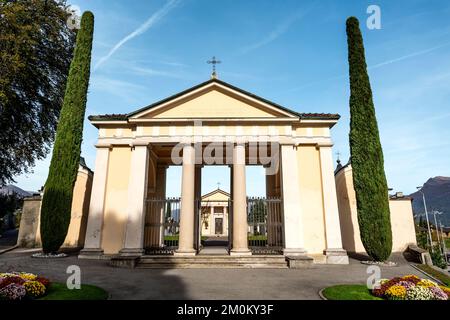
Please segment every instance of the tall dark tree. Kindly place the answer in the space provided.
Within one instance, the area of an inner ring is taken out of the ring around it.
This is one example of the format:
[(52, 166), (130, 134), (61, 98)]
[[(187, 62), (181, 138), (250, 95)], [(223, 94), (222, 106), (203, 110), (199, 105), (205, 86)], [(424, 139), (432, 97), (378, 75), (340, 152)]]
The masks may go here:
[(0, 0), (0, 161), (0, 185), (13, 181), (13, 177), (23, 172), (29, 172), (36, 159), (43, 159), (49, 151), (49, 144), (53, 141), (57, 123), (63, 100), (67, 76), (72, 56), (76, 33), (68, 28), (67, 22), (69, 15), (65, 0)]
[(48, 176), (45, 186), (41, 212), (41, 223), (40, 227), (43, 249), (45, 253), (56, 252), (63, 243), (67, 233), (71, 215), (71, 207), (74, 185), (80, 160), (81, 145), (90, 73), (91, 52), (92, 46), (94, 22), (94, 15), (90, 12), (85, 12), (81, 19), (81, 27), (78, 32), (74, 55), (70, 68), (64, 101), (57, 129), (55, 142)]
[(370, 83), (366, 65), (363, 41), (357, 18), (351, 17), (347, 19), (346, 27), (348, 42), (348, 52), (351, 94), (350, 99), (350, 140), (351, 162), (353, 170), (353, 181), (356, 194), (358, 222), (360, 229), (361, 240), (368, 255), (377, 261), (385, 261), (390, 256), (392, 249), (392, 238), (388, 194), (388, 188), (384, 170), (384, 164), (382, 148), (380, 141), (378, 128)]

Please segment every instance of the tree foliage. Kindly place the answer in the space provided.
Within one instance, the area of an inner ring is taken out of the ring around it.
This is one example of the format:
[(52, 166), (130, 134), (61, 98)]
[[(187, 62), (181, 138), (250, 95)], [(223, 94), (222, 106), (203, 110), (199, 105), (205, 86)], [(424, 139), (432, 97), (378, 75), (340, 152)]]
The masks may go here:
[(350, 140), (351, 162), (353, 170), (353, 179), (357, 203), (358, 222), (360, 227), (361, 240), (368, 255), (378, 261), (384, 261), (390, 256), (392, 248), (392, 238), (387, 181), (385, 176), (383, 155), (373, 101), (372, 92), (368, 75), (362, 36), (359, 26), (359, 21), (351, 16), (347, 21), (348, 52), (351, 94), (350, 99)]
[(14, 176), (24, 172), (29, 172), (29, 168), (33, 166), (36, 159), (43, 159), (49, 151), (49, 144), (53, 141), (57, 121), (62, 104), (67, 76), (72, 56), (75, 37), (75, 33), (69, 29), (66, 22), (69, 16), (65, 2), (61, 0), (20, 0), (14, 1), (0, 0), (0, 160), (0, 185), (13, 180)]
[(65, 96), (57, 129), (56, 137), (48, 176), (45, 187), (41, 211), (41, 223), (40, 227), (43, 249), (45, 253), (57, 251), (63, 243), (67, 233), (71, 215), (71, 206), (74, 186), (80, 161), (80, 157), (84, 119), (87, 99), (87, 92), (89, 83), (91, 55), (94, 23), (94, 15), (90, 12), (84, 12), (81, 21), (81, 28), (78, 32), (74, 56), (70, 68)]

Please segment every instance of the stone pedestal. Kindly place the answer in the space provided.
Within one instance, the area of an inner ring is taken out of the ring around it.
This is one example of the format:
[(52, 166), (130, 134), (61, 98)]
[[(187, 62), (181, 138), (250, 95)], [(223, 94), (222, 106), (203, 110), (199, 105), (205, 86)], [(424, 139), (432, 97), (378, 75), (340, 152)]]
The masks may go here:
[(305, 255), (295, 255), (293, 256), (288, 256), (287, 255), (286, 260), (290, 269), (299, 269), (306, 268), (312, 265), (313, 263), (313, 258), (309, 257)]
[(101, 249), (87, 248), (82, 250), (81, 250), (78, 256), (79, 259), (102, 259), (104, 251)]
[(328, 249), (323, 252), (326, 256), (326, 263), (329, 264), (349, 264), (349, 259), (346, 250), (342, 249)]

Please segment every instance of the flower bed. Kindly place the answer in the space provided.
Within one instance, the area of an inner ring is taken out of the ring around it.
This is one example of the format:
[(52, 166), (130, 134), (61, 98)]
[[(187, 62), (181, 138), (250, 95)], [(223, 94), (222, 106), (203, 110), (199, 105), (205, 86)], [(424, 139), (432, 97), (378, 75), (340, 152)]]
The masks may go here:
[(450, 300), (450, 288), (439, 285), (433, 281), (426, 279), (421, 279), (414, 275), (409, 275), (402, 277), (397, 277), (390, 279), (382, 279), (379, 286), (373, 289), (371, 293), (377, 297), (392, 300)]
[(11, 273), (0, 273), (0, 300), (11, 300), (34, 299), (41, 297), (45, 295), (50, 285), (50, 281), (46, 278), (38, 276), (34, 274), (22, 272), (13, 272)]

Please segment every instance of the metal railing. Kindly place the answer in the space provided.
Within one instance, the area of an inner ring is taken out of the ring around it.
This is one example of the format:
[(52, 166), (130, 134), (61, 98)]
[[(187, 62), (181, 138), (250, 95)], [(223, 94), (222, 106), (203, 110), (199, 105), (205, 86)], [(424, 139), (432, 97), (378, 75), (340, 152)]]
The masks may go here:
[(179, 234), (180, 210), (181, 198), (150, 198), (145, 200), (146, 208), (146, 213), (144, 235), (144, 247), (147, 254), (172, 254), (178, 248)]
[(253, 254), (278, 254), (282, 253), (283, 244), (282, 215), (282, 200), (278, 198), (248, 197), (247, 202), (248, 239), (248, 245)]

